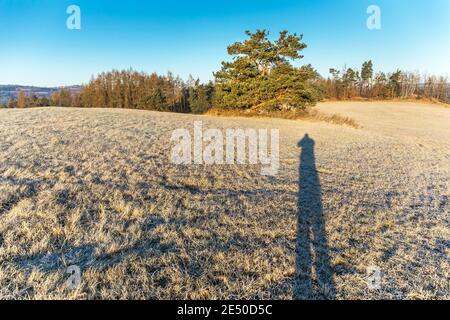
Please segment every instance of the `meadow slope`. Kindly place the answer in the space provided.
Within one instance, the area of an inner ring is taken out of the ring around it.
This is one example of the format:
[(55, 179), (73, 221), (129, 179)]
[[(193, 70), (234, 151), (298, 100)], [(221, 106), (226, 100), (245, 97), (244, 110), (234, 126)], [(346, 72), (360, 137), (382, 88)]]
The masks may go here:
[[(450, 207), (450, 109), (424, 104), (374, 102), (320, 103), (318, 110), (353, 117), (362, 127), (358, 129), (324, 123), (275, 119), (223, 118), (129, 110), (48, 108), (0, 111), (0, 298), (41, 299), (57, 298), (78, 299), (334, 299), (405, 299), (426, 298), (449, 299)], [(279, 176), (261, 177), (258, 166), (175, 166), (169, 160), (171, 131), (178, 128), (191, 128), (195, 120), (202, 120), (206, 128), (280, 128), (281, 164)], [(67, 266), (78, 265), (82, 273), (80, 289), (70, 290), (67, 286)], [(372, 291), (367, 285), (367, 269), (372, 265), (382, 271), (380, 288)]]

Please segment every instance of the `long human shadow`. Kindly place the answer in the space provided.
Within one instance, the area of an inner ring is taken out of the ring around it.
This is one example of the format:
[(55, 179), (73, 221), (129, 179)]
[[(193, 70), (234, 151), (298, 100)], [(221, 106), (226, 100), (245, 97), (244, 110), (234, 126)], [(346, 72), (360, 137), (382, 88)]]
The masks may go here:
[(315, 160), (315, 142), (306, 134), (298, 144), (301, 149), (299, 171), (298, 217), (297, 222), (296, 265), (297, 276), (296, 283), (294, 290), (294, 299), (334, 299), (335, 295), (335, 288), (333, 278), (333, 274), (330, 262), (328, 243), (325, 228), (325, 220), (323, 211), (320, 179), (317, 170)]

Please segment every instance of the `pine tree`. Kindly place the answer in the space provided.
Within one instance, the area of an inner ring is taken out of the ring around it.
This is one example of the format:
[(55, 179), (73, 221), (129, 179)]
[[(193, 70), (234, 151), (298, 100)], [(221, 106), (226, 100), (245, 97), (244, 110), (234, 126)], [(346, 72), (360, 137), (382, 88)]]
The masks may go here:
[(300, 52), (307, 46), (302, 41), (302, 35), (290, 34), (286, 31), (282, 31), (277, 39), (273, 42), (268, 39), (269, 33), (265, 30), (259, 30), (254, 33), (246, 32), (248, 39), (242, 42), (237, 42), (228, 47), (228, 52), (233, 58), (233, 62), (223, 62), (221, 70), (215, 73), (216, 85), (215, 101), (218, 107), (226, 108), (255, 109), (287, 109), (304, 108), (315, 103), (318, 97), (318, 92), (311, 82), (317, 74), (310, 68), (295, 68), (291, 62), (303, 58)]
[(368, 61), (363, 63), (361, 71), (362, 89), (362, 95), (367, 95), (371, 88), (373, 76), (373, 64), (371, 60)]
[(214, 90), (214, 86), (212, 82), (210, 82), (207, 84), (200, 84), (200, 81), (198, 79), (192, 83), (191, 81), (188, 83), (192, 84), (189, 87), (188, 101), (191, 113), (202, 114), (209, 110), (212, 106), (212, 102)]

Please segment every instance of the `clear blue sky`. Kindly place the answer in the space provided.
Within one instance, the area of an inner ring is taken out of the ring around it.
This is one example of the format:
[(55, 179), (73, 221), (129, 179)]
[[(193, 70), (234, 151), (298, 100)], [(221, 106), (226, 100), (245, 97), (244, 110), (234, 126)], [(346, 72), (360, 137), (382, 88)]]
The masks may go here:
[[(91, 0), (0, 0), (0, 84), (18, 84), (51, 86), (87, 83), (92, 75), (115, 68), (119, 69), (131, 67), (140, 71), (165, 73), (170, 70), (186, 79), (189, 74), (204, 80), (212, 79), (212, 72), (220, 68), (220, 62), (227, 58), (226, 47), (235, 41), (244, 39), (244, 30), (267, 29), (274, 33), (283, 29), (304, 34), (304, 39), (309, 47), (305, 50), (303, 63), (310, 63), (326, 76), (330, 67), (359, 67), (364, 60), (373, 59), (376, 70), (391, 71), (396, 68), (413, 71), (450, 75), (450, 0), (320, 0), (315, 1), (291, 0), (225, 0), (195, 1)], [(81, 7), (82, 30), (67, 30), (66, 25), (66, 9), (71, 3)], [(368, 30), (366, 26), (366, 9), (371, 3), (381, 7), (382, 30)]]

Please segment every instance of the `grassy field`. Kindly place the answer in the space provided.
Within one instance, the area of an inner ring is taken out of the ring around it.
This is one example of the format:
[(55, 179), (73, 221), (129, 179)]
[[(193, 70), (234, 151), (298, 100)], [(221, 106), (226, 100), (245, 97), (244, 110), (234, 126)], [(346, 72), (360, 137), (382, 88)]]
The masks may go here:
[[(235, 118), (173, 114), (127, 110), (46, 108), (22, 110), (0, 110), (0, 298), (43, 299), (55, 298), (74, 299), (318, 299), (449, 299), (450, 209), (450, 109), (427, 104), (374, 102), (339, 102), (318, 105), (320, 112), (351, 117), (360, 125), (359, 129), (327, 123), (277, 119)], [(206, 128), (280, 128), (280, 171), (277, 177), (264, 177), (257, 166), (176, 166), (169, 162), (171, 131), (178, 128), (191, 128), (195, 120), (202, 120)], [(67, 287), (67, 266), (76, 265), (81, 269), (81, 286), (74, 290)], [(382, 273), (380, 289), (369, 289), (366, 269), (371, 266), (378, 267)]]

